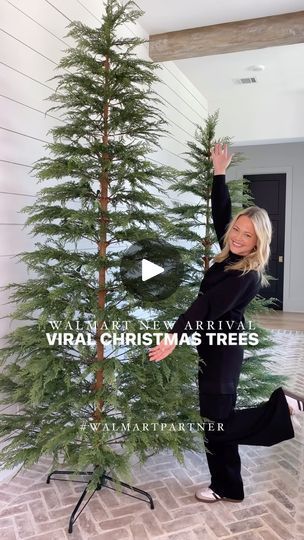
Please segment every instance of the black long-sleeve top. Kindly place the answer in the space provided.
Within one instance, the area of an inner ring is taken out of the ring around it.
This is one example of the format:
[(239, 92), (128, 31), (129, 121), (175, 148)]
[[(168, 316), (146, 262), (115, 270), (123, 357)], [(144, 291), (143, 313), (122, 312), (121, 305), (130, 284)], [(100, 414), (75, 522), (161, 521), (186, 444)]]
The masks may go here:
[[(179, 339), (183, 333), (189, 335), (196, 331), (197, 321), (228, 321), (245, 322), (244, 315), (245, 308), (258, 292), (260, 288), (260, 278), (257, 271), (252, 270), (242, 276), (242, 270), (232, 270), (224, 271), (224, 267), (236, 261), (243, 257), (229, 251), (229, 255), (222, 263), (215, 262), (206, 272), (200, 286), (199, 292), (197, 297), (185, 313), (181, 314), (169, 333), (177, 333)], [(225, 182), (225, 175), (214, 175), (211, 196), (213, 221), (216, 233), (221, 249), (223, 248), (223, 236), (231, 219), (231, 202), (228, 188)], [(184, 328), (190, 323), (192, 330)]]

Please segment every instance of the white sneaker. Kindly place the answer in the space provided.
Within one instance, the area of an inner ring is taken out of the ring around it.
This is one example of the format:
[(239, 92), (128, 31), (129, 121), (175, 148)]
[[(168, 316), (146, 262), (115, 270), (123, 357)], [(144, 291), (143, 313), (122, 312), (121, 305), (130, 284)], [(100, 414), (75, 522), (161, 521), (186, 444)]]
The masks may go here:
[(221, 497), (210, 488), (202, 488), (198, 490), (197, 490), (195, 494), (196, 499), (203, 502), (210, 503), (217, 502), (221, 500), (225, 501), (236, 502), (242, 502), (242, 500), (231, 499), (226, 497)]
[(304, 412), (304, 398), (301, 396), (297, 394), (293, 393), (288, 390), (283, 388), (286, 400), (289, 406), (290, 410), (291, 418), (294, 424), (299, 427), (302, 427), (295, 415), (297, 415)]
[(199, 500), (205, 502), (216, 502), (222, 499), (222, 497), (218, 495), (212, 490), (209, 488), (202, 488), (198, 490), (197, 490), (195, 494), (195, 497)]

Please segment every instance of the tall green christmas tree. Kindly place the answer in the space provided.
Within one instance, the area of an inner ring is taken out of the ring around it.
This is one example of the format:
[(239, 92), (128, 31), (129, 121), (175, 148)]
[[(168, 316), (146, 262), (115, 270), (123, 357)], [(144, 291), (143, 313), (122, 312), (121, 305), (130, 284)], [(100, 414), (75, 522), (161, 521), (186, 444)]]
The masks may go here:
[[(10, 300), (18, 305), (11, 319), (23, 321), (22, 325), (5, 336), (7, 344), (0, 352), (1, 365), (0, 386), (2, 404), (16, 404), (20, 408), (17, 414), (2, 412), (0, 420), (0, 436), (4, 437), (5, 445), (0, 454), (1, 467), (30, 466), (44, 454), (52, 455), (54, 470), (61, 461), (78, 472), (94, 465), (91, 488), (95, 488), (102, 473), (109, 470), (115, 478), (129, 477), (131, 455), (135, 453), (142, 462), (151, 454), (169, 448), (181, 460), (183, 449), (201, 449), (195, 433), (164, 430), (94, 430), (91, 426), (116, 423), (134, 426), (138, 422), (175, 422), (176, 418), (192, 421), (199, 420), (192, 384), (193, 369), (191, 359), (176, 358), (157, 365), (149, 361), (145, 346), (104, 346), (100, 339), (105, 331), (111, 331), (111, 321), (121, 321), (120, 330), (124, 330), (123, 321), (130, 320), (137, 327), (140, 302), (123, 287), (119, 270), (122, 252), (132, 243), (146, 237), (155, 238), (168, 224), (164, 205), (160, 199), (163, 181), (172, 179), (174, 170), (158, 166), (147, 156), (160, 145), (160, 137), (167, 132), (158, 97), (152, 86), (159, 80), (156, 74), (157, 66), (138, 57), (136, 48), (143, 43), (143, 39), (121, 37), (120, 25), (134, 22), (142, 13), (132, 0), (122, 6), (118, 0), (107, 0), (104, 15), (100, 28), (91, 28), (79, 22), (71, 22), (68, 36), (75, 39), (75, 46), (67, 50), (59, 65), (60, 73), (54, 77), (59, 83), (50, 99), (56, 105), (48, 110), (61, 113), (62, 124), (50, 130), (52, 140), (46, 147), (48, 154), (34, 164), (33, 171), (39, 182), (51, 180), (51, 185), (40, 190), (33, 205), (22, 210), (30, 215), (26, 223), (36, 235), (41, 235), (46, 239), (36, 243), (34, 251), (21, 253), (20, 258), (35, 275), (23, 283), (12, 283), (3, 289), (10, 291)], [(70, 333), (71, 342), (52, 341), (56, 332)], [(88, 342), (78, 336), (87, 334)]]
[[(213, 225), (211, 209), (211, 194), (213, 178), (213, 166), (210, 157), (210, 152), (215, 143), (230, 144), (232, 140), (228, 137), (216, 139), (216, 127), (218, 122), (219, 112), (207, 116), (204, 126), (197, 126), (195, 140), (188, 143), (189, 150), (186, 154), (186, 158), (189, 168), (180, 175), (173, 184), (171, 188), (188, 200), (184, 203), (176, 203), (171, 212), (173, 217), (168, 234), (178, 243), (182, 243), (181, 251), (186, 269), (185, 278), (182, 284), (170, 299), (170, 304), (163, 304), (161, 317), (165, 319), (173, 319), (188, 308), (197, 295), (199, 284), (204, 274), (208, 270), (212, 258), (218, 250), (218, 243)], [(269, 331), (258, 325), (255, 316), (259, 313), (266, 313), (271, 310), (270, 306), (274, 298), (265, 300), (261, 295), (257, 295), (247, 308), (245, 315), (246, 320), (254, 323), (255, 331), (258, 335), (259, 345), (245, 347), (244, 361), (240, 378), (237, 407), (251, 406), (268, 399), (270, 394), (275, 388), (283, 383), (283, 378), (272, 373), (269, 356), (265, 350), (275, 344)], [(228, 183), (232, 204), (232, 212), (233, 216), (245, 207), (255, 205), (250, 190), (249, 181), (242, 179), (236, 179)], [(183, 354), (185, 360), (189, 355), (193, 360), (194, 350), (186, 346), (182, 346)], [(233, 157), (230, 166), (234, 166), (245, 159), (237, 152)]]

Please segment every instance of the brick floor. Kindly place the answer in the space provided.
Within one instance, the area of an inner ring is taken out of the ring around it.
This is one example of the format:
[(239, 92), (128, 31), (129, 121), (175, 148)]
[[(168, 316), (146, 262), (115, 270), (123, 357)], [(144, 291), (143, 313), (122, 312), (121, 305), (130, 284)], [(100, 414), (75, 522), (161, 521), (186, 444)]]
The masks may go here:
[[(46, 455), (31, 470), (23, 470), (10, 481), (0, 483), (0, 540), (124, 540), (212, 540), (216, 538), (240, 540), (304, 540), (304, 418), (303, 414), (303, 429), (296, 433), (296, 437), (273, 447), (240, 447), (246, 497), (242, 503), (220, 502), (210, 505), (197, 501), (193, 495), (198, 486), (208, 486), (208, 471), (204, 454), (185, 453), (185, 463), (183, 467), (168, 451), (152, 457), (141, 467), (134, 465), (132, 473), (132, 484), (149, 492), (154, 499), (155, 509), (151, 510), (147, 503), (115, 492), (105, 487), (95, 494), (77, 521), (72, 534), (67, 533), (68, 519), (83, 487), (78, 483), (53, 481), (47, 486), (46, 477), (51, 461)], [(283, 372), (289, 376), (289, 386), (295, 390), (303, 390), (304, 360), (304, 333), (276, 332), (277, 347), (272, 350), (278, 372)]]

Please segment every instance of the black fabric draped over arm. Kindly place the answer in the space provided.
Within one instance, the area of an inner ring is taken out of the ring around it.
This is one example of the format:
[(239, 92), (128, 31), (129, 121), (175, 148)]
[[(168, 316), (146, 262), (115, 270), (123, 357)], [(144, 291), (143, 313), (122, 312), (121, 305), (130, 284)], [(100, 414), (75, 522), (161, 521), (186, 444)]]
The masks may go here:
[[(257, 291), (258, 284), (257, 273), (252, 270), (242, 276), (240, 271), (235, 271), (227, 272), (225, 278), (205, 293), (198, 296), (184, 314), (183, 312), (175, 323), (170, 333), (177, 333), (179, 340), (183, 332), (190, 336), (196, 329), (196, 321), (213, 321), (217, 320), (238, 306), (247, 305), (254, 297)], [(192, 327), (184, 329), (187, 325)]]
[(225, 181), (225, 175), (214, 175), (213, 180), (211, 196), (212, 209), (212, 213), (213, 221), (218, 241), (220, 245), (221, 249), (223, 249), (223, 241), (222, 239), (226, 231), (227, 227), (231, 220), (232, 215), (231, 212), (231, 201), (229, 193), (228, 187)]
[[(242, 270), (233, 270), (223, 271), (227, 262), (231, 261), (231, 253), (228, 259), (219, 263), (215, 263), (206, 273), (201, 285), (201, 290), (197, 297), (191, 305), (178, 319), (175, 323), (170, 333), (177, 333), (179, 338), (184, 333), (191, 335), (197, 328), (197, 321), (201, 322), (208, 321), (216, 321), (220, 319), (224, 316), (226, 320), (233, 318), (241, 319), (244, 309), (257, 293), (259, 288), (259, 281), (257, 272), (252, 270), (242, 275)], [(225, 175), (214, 175), (211, 197), (212, 203), (212, 214), (217, 237), (221, 248), (223, 248), (223, 243), (222, 239), (231, 220), (231, 202), (228, 188), (225, 182)]]

